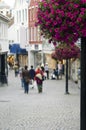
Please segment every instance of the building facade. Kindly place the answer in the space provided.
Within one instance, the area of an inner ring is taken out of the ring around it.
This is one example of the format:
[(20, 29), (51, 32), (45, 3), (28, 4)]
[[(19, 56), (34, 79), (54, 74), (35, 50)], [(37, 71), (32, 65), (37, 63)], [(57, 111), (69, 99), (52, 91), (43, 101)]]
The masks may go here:
[[(39, 66), (42, 62), (42, 58), (40, 57), (42, 57), (40, 52), (42, 51), (42, 37), (41, 37), (39, 28), (35, 26), (35, 24), (37, 20), (37, 16), (38, 4), (39, 0), (30, 0), (28, 10), (28, 16), (29, 22), (28, 20), (29, 35), (29, 44), (28, 42), (29, 46), (28, 44), (29, 48), (29, 65), (31, 65), (32, 64), (35, 68), (38, 64)], [(31, 60), (32, 59), (34, 60)]]
[(7, 83), (7, 76), (8, 72), (7, 65), (7, 60), (8, 46), (8, 27), (9, 19), (5, 16), (0, 13), (0, 84), (5, 83)]
[[(13, 48), (15, 45), (15, 49), (18, 44), (20, 46), (20, 50), (19, 51), (16, 51), (15, 56), (17, 61), (18, 59), (20, 66), (28, 65), (28, 54), (26, 49), (26, 45), (28, 41), (28, 1), (26, 0), (15, 0), (15, 2), (14, 6), (12, 10), (12, 15), (14, 18), (14, 22), (9, 28), (9, 44), (10, 44), (12, 45), (13, 43)], [(16, 56), (17, 53), (17, 58)], [(16, 49), (18, 50), (18, 48)]]
[[(38, 64), (39, 65), (47, 63), (49, 64), (49, 68), (53, 68), (51, 69), (55, 68), (55, 63), (53, 59), (51, 57), (52, 49), (53, 51), (54, 47), (53, 45), (49, 45), (48, 40), (44, 39), (40, 34), (40, 31), (38, 26), (35, 26), (35, 25), (37, 21), (37, 14), (38, 6), (38, 2), (40, 2), (40, 0), (30, 0), (29, 4), (28, 13), (29, 11), (28, 15), (29, 21), (28, 20), (29, 35), (29, 41), (28, 45), (29, 43), (29, 47), (30, 59), (31, 57), (30, 62), (30, 64), (33, 64), (35, 68)], [(31, 60), (32, 59), (34, 60)]]
[(9, 21), (8, 17), (5, 16), (0, 13), (0, 50), (4, 51), (8, 51), (9, 46), (8, 39), (8, 25)]

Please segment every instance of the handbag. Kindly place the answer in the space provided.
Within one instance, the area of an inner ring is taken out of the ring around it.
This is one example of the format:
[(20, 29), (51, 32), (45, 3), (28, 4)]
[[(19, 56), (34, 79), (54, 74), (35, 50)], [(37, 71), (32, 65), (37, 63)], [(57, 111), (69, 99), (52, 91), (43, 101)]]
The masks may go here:
[(25, 82), (28, 83), (30, 82), (30, 79), (27, 77), (25, 77)]
[(42, 75), (42, 81), (46, 80), (45, 79), (44, 75), (43, 77)]
[(30, 79), (29, 82), (30, 85), (34, 84), (33, 83), (32, 79)]

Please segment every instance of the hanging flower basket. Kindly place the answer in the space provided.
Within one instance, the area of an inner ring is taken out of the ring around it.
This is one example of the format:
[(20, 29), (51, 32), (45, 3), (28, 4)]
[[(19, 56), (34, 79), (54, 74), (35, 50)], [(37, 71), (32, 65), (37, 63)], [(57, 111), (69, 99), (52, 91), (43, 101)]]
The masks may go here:
[(86, 36), (86, 0), (54, 0), (42, 0), (39, 4), (38, 8), (38, 12), (37, 14), (38, 20), (36, 24), (37, 25), (40, 27), (41, 33), (45, 38), (49, 39), (49, 43), (53, 42), (53, 44), (56, 44), (58, 42), (64, 42), (70, 44), (74, 44), (78, 39), (79, 38), (83, 36)]
[(63, 44), (59, 44), (56, 48), (55, 46), (55, 52), (53, 52), (51, 56), (52, 56), (53, 59), (58, 60), (56, 59), (60, 60), (64, 59), (68, 59), (75, 58), (73, 59), (79, 58), (80, 54), (80, 48), (79, 47), (75, 45), (70, 45), (72, 44), (68, 45), (64, 43), (65, 44), (61, 43)]

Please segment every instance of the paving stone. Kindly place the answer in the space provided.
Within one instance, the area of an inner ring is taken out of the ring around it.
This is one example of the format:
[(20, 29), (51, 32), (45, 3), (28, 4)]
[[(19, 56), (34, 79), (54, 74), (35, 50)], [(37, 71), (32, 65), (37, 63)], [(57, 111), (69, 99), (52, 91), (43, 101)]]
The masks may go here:
[(36, 87), (33, 89), (31, 89), (31, 86), (28, 94), (24, 94), (24, 91), (22, 87), (21, 86), (20, 77), (14, 77), (14, 72), (12, 71), (9, 72), (8, 82), (8, 86), (6, 85), (0, 87), (0, 130), (80, 130), (80, 90), (77, 85), (78, 84), (75, 84), (71, 81), (69, 81), (69, 90), (70, 94), (69, 95), (65, 95), (65, 81), (64, 76), (62, 80), (45, 80), (43, 86), (43, 93), (39, 94)]

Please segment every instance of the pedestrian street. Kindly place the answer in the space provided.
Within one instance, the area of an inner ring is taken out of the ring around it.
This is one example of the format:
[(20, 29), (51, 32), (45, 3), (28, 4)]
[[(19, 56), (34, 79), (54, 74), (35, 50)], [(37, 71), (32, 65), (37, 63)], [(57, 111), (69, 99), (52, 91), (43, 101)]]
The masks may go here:
[(50, 80), (45, 80), (43, 84), (43, 93), (38, 93), (37, 87), (35, 86), (33, 90), (30, 85), (29, 93), (27, 94), (25, 94), (23, 89), (21, 86), (20, 77), (15, 77), (13, 70), (9, 70), (8, 85), (9, 86), (6, 85), (0, 86), (0, 130), (80, 130), (80, 90), (77, 85), (71, 81), (69, 81), (69, 87), (68, 85), (69, 93), (71, 94), (67, 95), (65, 93), (65, 80), (64, 76), (62, 80), (54, 80), (48, 79)]

